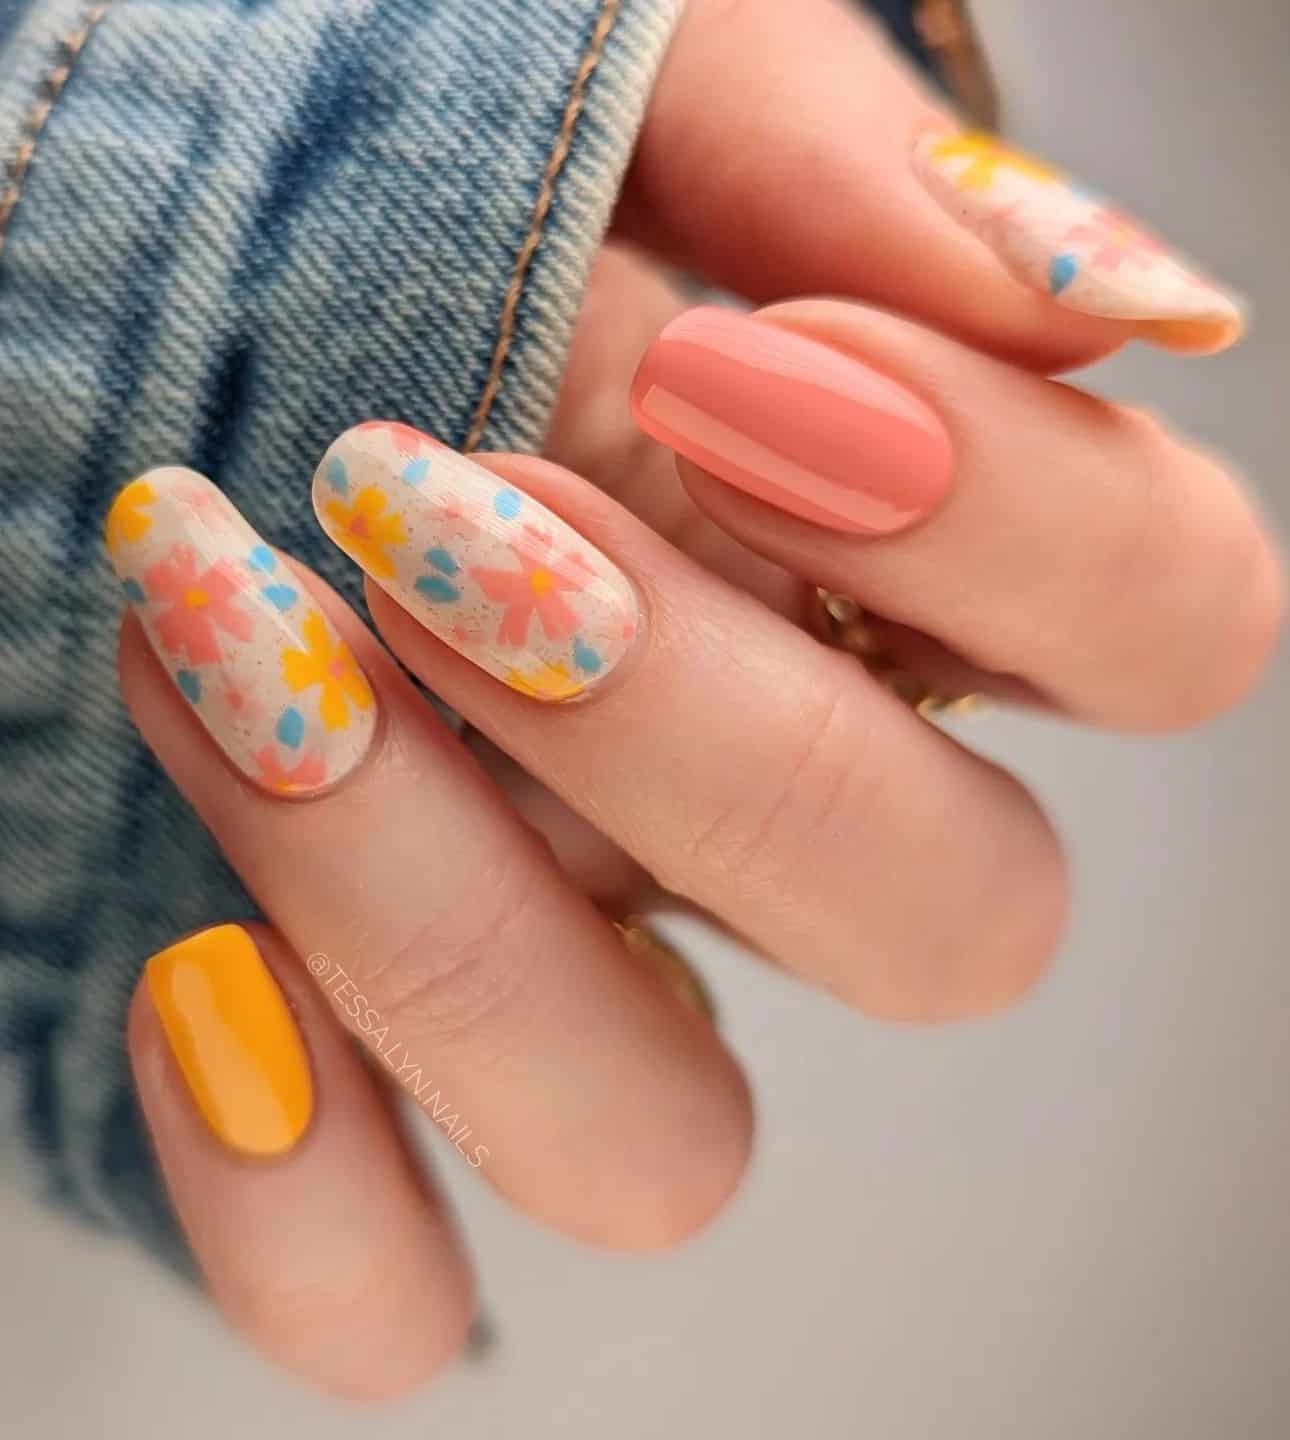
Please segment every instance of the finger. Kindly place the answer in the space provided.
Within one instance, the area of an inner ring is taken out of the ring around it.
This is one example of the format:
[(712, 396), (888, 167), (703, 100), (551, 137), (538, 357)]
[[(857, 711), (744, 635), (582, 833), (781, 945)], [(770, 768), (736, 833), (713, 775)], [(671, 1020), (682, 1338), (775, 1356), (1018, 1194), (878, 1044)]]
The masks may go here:
[[(590, 1241), (641, 1247), (675, 1242), (709, 1218), (730, 1193), (747, 1157), (751, 1120), (745, 1084), (713, 1030), (674, 1000), (666, 985), (627, 955), (611, 924), (566, 882), (548, 849), (513, 813), (457, 740), (348, 610), (306, 571), (287, 570), (299, 601), (282, 612), (299, 633), (284, 646), (281, 631), (259, 621), (258, 571), (244, 562), (258, 542), (216, 489), (190, 472), (162, 471), (145, 477), (153, 490), (148, 530), (114, 552), (119, 571), (145, 588), (132, 593), (151, 634), (171, 633), (147, 580), (157, 544), (166, 555), (182, 534), (199, 554), (197, 591), (207, 568), (222, 564), (236, 591), (232, 604), (256, 621), (246, 641), (221, 639), (222, 658), (205, 666), (199, 708), (219, 699), (218, 668), (251, 693), (251, 677), (262, 677), (263, 712), (228, 722), (217, 708), (203, 716), (222, 738), (227, 724), (248, 728), (247, 751), (270, 750), (270, 772), (293, 775), (301, 762), (288, 759), (301, 727), (280, 729), (281, 697), (268, 682), (290, 671), (303, 684), (291, 703), (307, 711), (322, 705), (354, 664), (362, 670), (380, 718), (363, 762), (305, 804), (274, 789), (235, 783), (133, 619), (122, 628), (121, 688), (140, 732), (213, 833), (233, 867), (295, 951), (306, 956), (338, 1019), (351, 1028), (461, 1154), (485, 1152), (482, 1174), (527, 1212)], [(350, 660), (338, 665), (336, 647), (310, 649), (298, 616), (324, 610)], [(377, 522), (363, 528), (368, 557), (379, 556), (387, 530)], [(210, 504), (192, 510), (193, 487), (206, 492)], [(354, 487), (352, 515), (371, 518)], [(284, 658), (307, 649), (318, 665)], [(327, 494), (340, 498), (333, 469)]]
[(179, 941), (150, 959), (131, 1005), (128, 1044), (138, 1092), (172, 1202), (217, 1306), (263, 1355), (320, 1389), (352, 1399), (391, 1399), (428, 1380), (459, 1352), (474, 1308), (470, 1273), (451, 1220), (412, 1164), (374, 1079), (283, 942), (264, 926), (220, 925)]
[(654, 93), (626, 191), (620, 225), (630, 234), (734, 290), (763, 301), (804, 293), (832, 293), (868, 299), (1030, 367), (1051, 371), (1087, 362), (1136, 334), (1179, 349), (1220, 349), (1240, 332), (1240, 310), (1225, 292), (1205, 282), (1084, 190), (1066, 184), (1047, 167), (955, 133), (954, 122), (927, 97), (872, 26), (835, 0), (740, 0), (691, 0)]
[[(709, 473), (685, 472), (694, 499), (733, 536), (813, 583), (853, 596), (887, 619), (932, 635), (983, 671), (1020, 677), (1068, 711), (1094, 723), (1138, 729), (1179, 727), (1208, 717), (1245, 694), (1265, 663), (1281, 621), (1280, 566), (1245, 496), (1220, 465), (1138, 414), (998, 362), (898, 319), (838, 301), (782, 305), (753, 318), (705, 307), (673, 323), (647, 355), (633, 392), (637, 421)], [(919, 508), (902, 502), (909, 484), (922, 484), (943, 453), (909, 430), (911, 412), (946, 446), (954, 473), (939, 510), (900, 536), (889, 533)], [(857, 537), (864, 530), (889, 532), (881, 545)]]
[[(681, 555), (584, 482), (544, 462), (492, 456), (490, 470), (441, 449), (423, 486), (403, 483), (406, 461), (387, 431), (360, 426), (335, 442), (315, 479), (315, 499), (328, 531), (390, 595), (369, 584), (369, 604), (386, 640), (405, 663), (496, 743), (643, 864), (666, 888), (705, 908), (782, 962), (872, 1013), (903, 1018), (939, 1018), (984, 1012), (1017, 996), (1047, 960), (1063, 909), (1060, 859), (1052, 835), (1031, 801), (1014, 783), (908, 714), (847, 660)], [(327, 507), (327, 473), (335, 460), (398, 515), (406, 539), (381, 567)], [(606, 626), (600, 594), (587, 592), (579, 575), (608, 565), (629, 576), (639, 600), (636, 644), (605, 676)], [(439, 597), (419, 585), (429, 556), (449, 547), (457, 560), (455, 596)], [(952, 816), (971, 816), (973, 845), (963, 846)], [(579, 699), (570, 705), (534, 704), (534, 694)], [(494, 580), (503, 569), (515, 582), (504, 593)]]
[(564, 874), (577, 889), (591, 898), (607, 915), (619, 917), (646, 909), (660, 898), (658, 887), (641, 866), (496, 747), (476, 733), (468, 739), (469, 748), (521, 818), (541, 834)]

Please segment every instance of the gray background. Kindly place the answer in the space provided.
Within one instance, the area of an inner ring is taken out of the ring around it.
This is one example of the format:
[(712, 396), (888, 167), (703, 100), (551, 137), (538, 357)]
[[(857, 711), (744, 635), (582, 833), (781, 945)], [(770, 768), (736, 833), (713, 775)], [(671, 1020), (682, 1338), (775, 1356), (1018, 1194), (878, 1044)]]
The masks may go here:
[[(387, 1437), (767, 1436), (1085, 1440), (1283, 1437), (1290, 1428), (1290, 969), (1286, 962), (1290, 677), (1283, 663), (1255, 704), (1200, 735), (1140, 744), (992, 714), (963, 724), (964, 733), (1021, 770), (1055, 811), (1071, 844), (1077, 884), (1077, 923), (1053, 976), (1017, 1013), (971, 1028), (921, 1033), (881, 1030), (710, 945), (703, 956), (760, 1099), (761, 1141), (750, 1183), (723, 1222), (680, 1255), (643, 1261), (584, 1253), (508, 1214), (462, 1165), (441, 1165), (467, 1215), (501, 1342), (485, 1361), (461, 1367), (430, 1394), (376, 1418), (347, 1415), (265, 1371), (200, 1305), (135, 1256), (0, 1194), (0, 1429), (29, 1437)], [(1282, 475), (1290, 369), (1290, 8), (1285, 0), (978, 0), (980, 19), (1005, 88), (1013, 134), (1125, 201), (1256, 299), (1258, 328), (1236, 353), (1198, 365), (1135, 349), (1097, 372), (1098, 387), (1163, 409), (1186, 429), (1229, 450), (1256, 480), (1284, 533), (1290, 505)]]

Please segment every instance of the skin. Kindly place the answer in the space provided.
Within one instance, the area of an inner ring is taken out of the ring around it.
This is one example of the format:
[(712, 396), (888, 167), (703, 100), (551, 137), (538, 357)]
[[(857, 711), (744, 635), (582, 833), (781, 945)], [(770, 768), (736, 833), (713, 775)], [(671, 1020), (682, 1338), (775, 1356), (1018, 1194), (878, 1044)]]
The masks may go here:
[[(335, 792), (306, 804), (273, 799), (236, 779), (168, 681), (132, 619), (122, 627), (121, 687), (137, 725), (272, 921), (256, 935), (295, 1012), (313, 1063), (318, 1110), (304, 1140), (279, 1160), (252, 1165), (219, 1149), (186, 1096), (144, 989), (134, 999), (129, 1038), (136, 1078), (174, 1201), (218, 1305), (264, 1354), (319, 1387), (361, 1401), (401, 1395), (448, 1363), (464, 1337), (474, 1300), (460, 1240), (407, 1158), (385, 1094), (343, 1040), (347, 1014), (314, 986), (299, 957), (321, 950), (338, 958), (408, 1051), (424, 1056), (490, 1153), (480, 1176), (528, 1214), (584, 1241), (641, 1250), (677, 1243), (707, 1222), (738, 1184), (752, 1142), (752, 1104), (737, 1065), (712, 1028), (623, 947), (608, 920), (663, 890), (714, 916), (774, 961), (868, 1015), (914, 1023), (983, 1015), (1017, 999), (1043, 971), (1062, 931), (1068, 900), (1059, 842), (1020, 784), (909, 713), (846, 656), (819, 645), (801, 624), (808, 579), (857, 596), (887, 619), (890, 640), (937, 681), (1027, 697), (1088, 724), (1161, 731), (1208, 719), (1249, 691), (1282, 620), (1281, 569), (1248, 501), (1221, 465), (1140, 415), (1085, 396), (1049, 376), (1109, 353), (1134, 335), (1131, 326), (1075, 315), (1020, 287), (911, 180), (908, 145), (937, 112), (868, 26), (830, 0), (692, 0), (655, 91), (615, 227), (588, 291), (545, 461), (498, 455), (485, 462), (563, 515), (634, 579), (650, 610), (649, 642), (621, 676), (574, 707), (541, 707), (488, 679), (369, 586), (379, 641), (314, 577), (305, 575), (374, 683), (384, 718), (370, 757)], [(858, 540), (792, 519), (676, 460), (630, 426), (625, 398), (648, 341), (683, 307), (658, 261), (676, 262), (764, 302), (815, 291), (848, 298), (777, 303), (763, 316), (872, 363), (929, 399), (951, 430), (958, 458), (953, 491), (927, 521), (887, 540)], [(447, 731), (380, 643), (476, 727), (469, 747)]]

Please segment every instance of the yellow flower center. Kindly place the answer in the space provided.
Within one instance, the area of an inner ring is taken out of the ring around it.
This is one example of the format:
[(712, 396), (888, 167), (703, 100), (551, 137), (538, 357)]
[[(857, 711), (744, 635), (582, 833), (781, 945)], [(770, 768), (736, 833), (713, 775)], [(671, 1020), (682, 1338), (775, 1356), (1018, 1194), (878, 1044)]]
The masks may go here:
[(183, 603), (188, 609), (200, 609), (209, 604), (209, 596), (206, 591), (198, 587), (190, 587), (184, 592)]
[(334, 679), (339, 680), (343, 678), (346, 672), (345, 656), (338, 654), (327, 661), (325, 667), (326, 673)]
[(554, 582), (553, 577), (549, 571), (538, 566), (529, 573), (529, 585), (532, 592), (536, 595), (542, 595), (551, 589)]
[(348, 527), (351, 533), (362, 539), (370, 539), (370, 527), (366, 516), (357, 513), (350, 519)]

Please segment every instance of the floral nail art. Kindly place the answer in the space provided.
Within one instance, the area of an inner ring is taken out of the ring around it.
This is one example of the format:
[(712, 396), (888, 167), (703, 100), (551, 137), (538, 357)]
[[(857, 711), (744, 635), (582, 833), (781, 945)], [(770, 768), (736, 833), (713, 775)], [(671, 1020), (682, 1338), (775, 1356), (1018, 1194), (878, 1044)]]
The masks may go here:
[(1060, 304), (1085, 313), (1141, 322), (1143, 331), (1169, 348), (1197, 351), (1219, 350), (1238, 339), (1243, 323), (1241, 306), (1230, 292), (1203, 277), (1153, 235), (1045, 163), (982, 133), (927, 134), (916, 146), (915, 166), (928, 190), (951, 215), (979, 236), (1017, 279), (1052, 296)]
[(558, 516), (493, 473), (404, 424), (378, 421), (360, 425), (342, 435), (327, 452), (314, 478), (314, 506), (328, 536), (437, 637), (516, 690), (544, 701), (572, 700), (608, 675), (631, 648), (639, 625), (637, 595), (625, 575)]
[(203, 476), (183, 468), (167, 466), (130, 483), (117, 496), (105, 520), (105, 536), (112, 563), (156, 653), (203, 724), (240, 769), (270, 791), (301, 796), (332, 785), (356, 765), (366, 751), (375, 727), (376, 707), (370, 686), (345, 644), (294, 576), (217, 488)]

